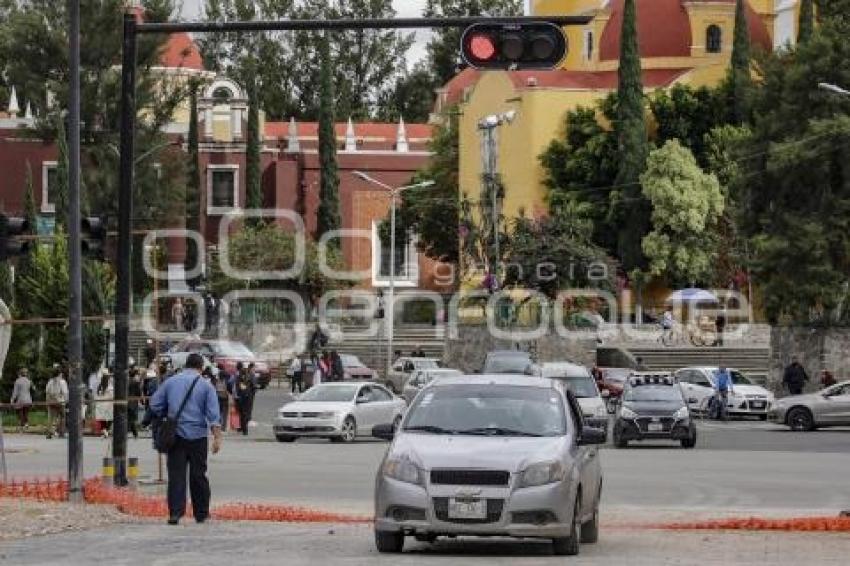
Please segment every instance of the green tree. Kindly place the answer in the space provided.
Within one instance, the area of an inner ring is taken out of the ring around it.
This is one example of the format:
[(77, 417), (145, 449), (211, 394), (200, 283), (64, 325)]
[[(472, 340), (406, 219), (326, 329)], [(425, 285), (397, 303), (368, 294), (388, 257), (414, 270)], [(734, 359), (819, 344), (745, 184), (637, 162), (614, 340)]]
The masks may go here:
[[(200, 202), (201, 176), (199, 154), (198, 93), (199, 84), (192, 84), (190, 94), (190, 109), (189, 128), (187, 140), (187, 153), (185, 203), (186, 228), (191, 231), (200, 232), (200, 223), (201, 209)], [(186, 247), (185, 268), (188, 273), (196, 264), (201, 250), (198, 250), (193, 241), (187, 238)]]
[[(453, 263), (458, 262), (459, 190), (459, 147), (458, 120), (456, 114), (448, 114), (435, 130), (429, 148), (433, 155), (427, 166), (416, 175), (414, 182), (434, 181), (433, 187), (409, 190), (402, 193), (402, 203), (399, 208), (397, 232), (402, 240), (407, 233), (412, 232), (417, 235), (419, 249), (429, 257), (437, 260)], [(386, 227), (389, 223), (385, 221), (381, 227)]]
[(727, 80), (731, 102), (733, 120), (739, 124), (745, 123), (749, 116), (749, 107), (748, 100), (752, 86), (751, 65), (751, 54), (749, 28), (746, 16), (746, 0), (736, 0), (736, 10), (734, 32), (733, 49), (731, 57), (731, 66)]
[(641, 192), (640, 177), (645, 169), (649, 147), (647, 133), (641, 71), (641, 64), (636, 23), (637, 16), (634, 0), (626, 0), (621, 34), (621, 49), (619, 63), (619, 77), (615, 128), (618, 144), (617, 158), (619, 166), (615, 182), (617, 189), (612, 194), (612, 211), (621, 228), (618, 232), (618, 256), (624, 269), (628, 272), (641, 271), (645, 265), (640, 242), (649, 230), (649, 207)]
[(259, 109), (259, 103), (256, 82), (256, 78), (249, 83), (249, 104), (246, 134), (247, 138), (246, 157), (246, 203), (248, 209), (263, 209), (262, 173), (261, 166), (261, 150), (262, 138), (260, 130)]
[(652, 231), (643, 238), (642, 244), (643, 250), (649, 261), (649, 272), (656, 276), (668, 276), (677, 283), (695, 284), (706, 281), (713, 275), (713, 267), (717, 254), (717, 241), (715, 229), (724, 209), (724, 199), (717, 177), (702, 171), (692, 153), (675, 140), (670, 140), (662, 147), (651, 152), (647, 162), (647, 168), (641, 179), (644, 192), (652, 207)]
[(434, 105), (434, 87), (430, 71), (424, 63), (418, 63), (413, 70), (398, 78), (394, 88), (383, 93), (379, 106), (377, 118), (385, 122), (396, 122), (402, 118), (406, 121), (416, 123), (427, 123)]
[(798, 43), (802, 43), (808, 40), (814, 32), (815, 17), (814, 14), (814, 0), (801, 0), (798, 27)]
[(649, 99), (650, 108), (657, 125), (656, 136), (656, 144), (660, 146), (669, 140), (676, 139), (691, 151), (702, 166), (706, 165), (706, 143), (708, 134), (715, 128), (726, 123), (727, 114), (723, 90), (719, 88), (700, 87), (696, 88), (687, 85), (677, 84), (669, 89), (656, 91)]
[[(331, 71), (332, 62), (330, 58), (329, 43), (325, 40), (322, 44), (321, 73), (321, 80), (319, 86), (321, 98), (319, 129), (320, 192), (319, 196), (320, 202), (317, 214), (317, 223), (316, 238), (318, 239), (327, 232), (339, 229), (341, 225), (339, 194), (339, 183), (337, 159), (337, 144), (335, 128), (334, 89)], [(340, 242), (338, 238), (331, 240), (331, 245), (338, 246)]]

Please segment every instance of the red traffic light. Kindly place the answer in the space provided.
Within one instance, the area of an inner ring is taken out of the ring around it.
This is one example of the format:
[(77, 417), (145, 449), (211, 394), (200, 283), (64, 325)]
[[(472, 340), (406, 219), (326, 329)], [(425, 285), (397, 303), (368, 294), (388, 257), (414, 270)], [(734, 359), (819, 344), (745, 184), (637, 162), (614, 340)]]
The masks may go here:
[(567, 40), (563, 31), (559, 26), (546, 22), (535, 22), (526, 24), (508, 24), (488, 23), (476, 24), (466, 29), (462, 37), (461, 44), (462, 57), (469, 66), (479, 69), (496, 69), (511, 70), (534, 69), (551, 69), (557, 67), (565, 58), (567, 51)]

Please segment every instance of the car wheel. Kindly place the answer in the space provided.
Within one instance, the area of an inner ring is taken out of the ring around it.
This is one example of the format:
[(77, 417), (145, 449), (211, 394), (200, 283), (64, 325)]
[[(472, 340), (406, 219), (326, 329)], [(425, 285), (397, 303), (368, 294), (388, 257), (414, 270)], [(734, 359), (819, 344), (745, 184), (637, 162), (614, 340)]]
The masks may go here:
[(294, 436), (282, 435), (276, 435), (276, 439), (278, 442), (285, 443), (291, 443), (293, 442), (298, 438)]
[(341, 430), (341, 433), (339, 437), (340, 441), (345, 443), (349, 443), (353, 442), (356, 438), (356, 423), (353, 417), (347, 417), (343, 423)]
[(811, 412), (807, 409), (802, 407), (798, 407), (791, 410), (788, 414), (786, 421), (791, 430), (803, 432), (807, 432), (813, 430), (814, 424)]
[(682, 448), (686, 449), (690, 449), (695, 447), (696, 443), (696, 436), (681, 440), (681, 444)]
[(401, 553), (403, 550), (405, 539), (403, 532), (392, 532), (375, 530), (375, 541), (376, 547), (379, 553)]
[(597, 505), (594, 511), (593, 518), (589, 521), (581, 525), (581, 538), (580, 542), (583, 543), (593, 544), (598, 542), (599, 530), (599, 523), (598, 519), (599, 513), (598, 504), (599, 504), (597, 499)]
[(574, 513), (570, 531), (571, 536), (553, 539), (553, 551), (556, 556), (574, 556), (579, 554), (579, 535), (581, 528), (581, 491), (577, 495), (574, 507)]

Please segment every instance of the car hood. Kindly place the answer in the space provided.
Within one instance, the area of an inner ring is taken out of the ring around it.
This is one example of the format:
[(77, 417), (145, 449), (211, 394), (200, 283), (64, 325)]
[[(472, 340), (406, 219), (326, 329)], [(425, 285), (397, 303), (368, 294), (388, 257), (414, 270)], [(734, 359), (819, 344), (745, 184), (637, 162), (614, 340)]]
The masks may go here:
[(628, 402), (623, 404), (623, 407), (631, 410), (641, 416), (671, 416), (677, 411), (684, 407), (684, 403), (670, 402)]
[(595, 415), (600, 411), (605, 410), (605, 401), (600, 397), (587, 397), (585, 398), (578, 398), (577, 400), (584, 413)]
[(332, 411), (336, 412), (350, 410), (352, 403), (348, 402), (303, 402), (295, 401), (284, 405), (280, 408), (288, 412), (325, 412)]
[(777, 400), (776, 404), (779, 406), (802, 405), (812, 405), (812, 404), (824, 401), (822, 392), (816, 392), (818, 393), (813, 393), (784, 397)]
[(524, 437), (493, 437), (438, 435), (411, 433), (405, 433), (398, 436), (392, 448), (391, 457), (406, 457), (424, 469), (429, 470), (437, 468), (461, 468), (506, 470), (515, 473), (522, 471), (531, 464), (556, 459), (568, 446), (569, 437), (546, 437), (542, 438)]
[(763, 387), (756, 385), (734, 385), (734, 392), (739, 395), (759, 395), (769, 397), (773, 395), (772, 393)]

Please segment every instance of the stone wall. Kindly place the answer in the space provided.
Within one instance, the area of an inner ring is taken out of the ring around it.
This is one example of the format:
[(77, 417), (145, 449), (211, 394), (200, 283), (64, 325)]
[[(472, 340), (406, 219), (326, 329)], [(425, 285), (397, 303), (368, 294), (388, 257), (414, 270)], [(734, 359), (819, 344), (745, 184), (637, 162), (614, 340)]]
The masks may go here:
[(595, 365), (596, 353), (596, 340), (592, 338), (585, 339), (560, 337), (554, 333), (533, 341), (522, 341), (500, 340), (493, 337), (486, 326), (458, 326), (456, 336), (447, 336), (444, 361), (447, 367), (456, 368), (466, 372), (475, 372), (481, 369), (487, 353), (494, 350), (517, 349), (535, 352), (538, 362), (561, 361), (569, 361), (590, 366)]
[(832, 372), (838, 381), (850, 379), (850, 328), (834, 328), (776, 327), (771, 330), (771, 349), (768, 386), (778, 392), (781, 391), (781, 385), (784, 368), (790, 363), (792, 356), (797, 355), (810, 377), (806, 391), (819, 390), (820, 374), (824, 368)]

